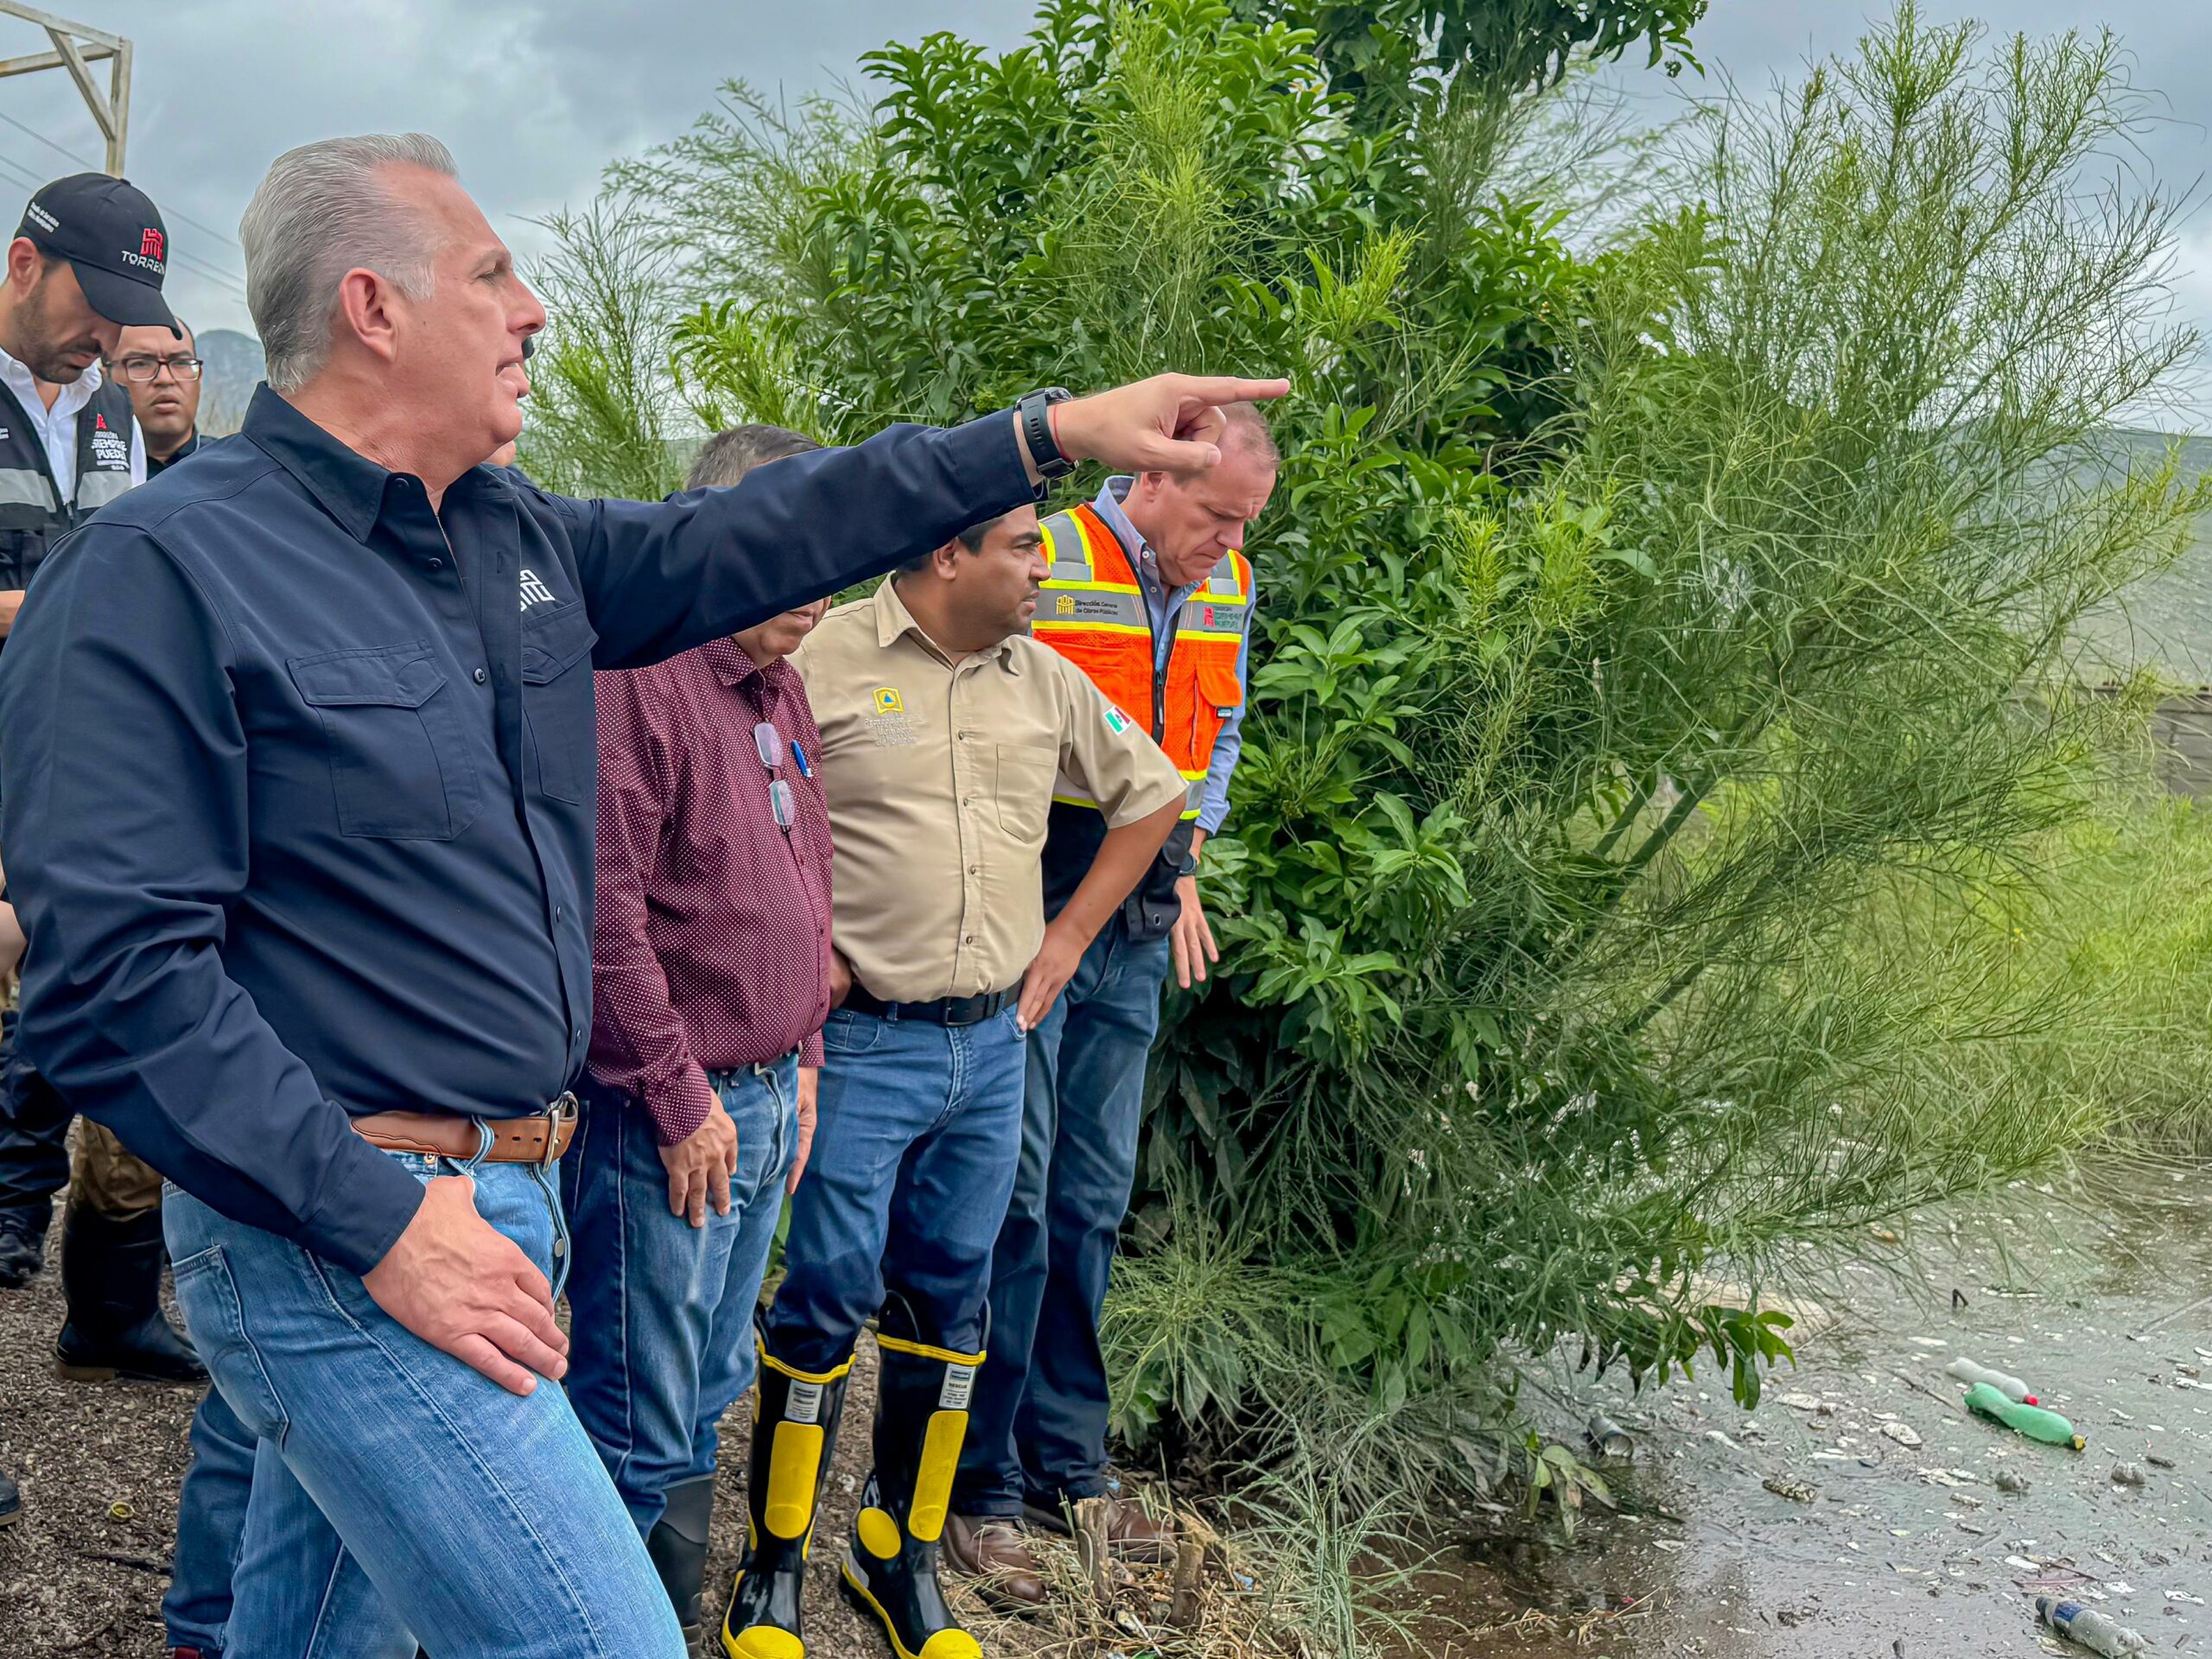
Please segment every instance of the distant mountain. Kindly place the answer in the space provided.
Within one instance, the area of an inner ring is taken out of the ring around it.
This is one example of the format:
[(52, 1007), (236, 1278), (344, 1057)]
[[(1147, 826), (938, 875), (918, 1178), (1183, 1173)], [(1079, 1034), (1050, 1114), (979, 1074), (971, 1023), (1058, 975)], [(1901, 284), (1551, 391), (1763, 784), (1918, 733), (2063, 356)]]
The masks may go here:
[(264, 375), (264, 354), (257, 339), (234, 330), (212, 328), (196, 336), (196, 349), (204, 364), (198, 426), (204, 435), (215, 436), (232, 433), (241, 425), (251, 396)]

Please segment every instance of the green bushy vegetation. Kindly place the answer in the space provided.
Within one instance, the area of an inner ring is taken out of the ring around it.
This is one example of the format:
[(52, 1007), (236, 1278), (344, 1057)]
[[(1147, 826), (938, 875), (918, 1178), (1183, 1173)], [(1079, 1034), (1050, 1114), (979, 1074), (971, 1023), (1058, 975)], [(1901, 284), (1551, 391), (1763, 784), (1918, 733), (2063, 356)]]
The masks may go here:
[[(873, 105), (773, 108), (738, 86), (683, 140), (613, 168), (607, 196), (561, 232), (524, 462), (560, 487), (642, 494), (669, 487), (671, 397), (708, 425), (766, 419), (846, 441), (893, 420), (958, 421), (1042, 383), (1096, 385), (1166, 368), (1289, 372), (1281, 486), (1252, 539), (1263, 596), (1243, 764), (1205, 879), (1226, 955), (1205, 995), (1176, 998), (1150, 1090), (1141, 1195), (1109, 1321), (1125, 1435), (1192, 1464), (1267, 1467), (1291, 1491), (1319, 1458), (1353, 1502), (1455, 1482), (1573, 1484), (1572, 1463), (1504, 1432), (1514, 1356), (1580, 1343), (1589, 1363), (1660, 1378), (1709, 1357), (1747, 1401), (1788, 1339), (1779, 1318), (1703, 1300), (1704, 1268), (1751, 1282), (1901, 1210), (2005, 1180), (2155, 1108), (2182, 1125), (2199, 1074), (2196, 931), (2152, 890), (2203, 855), (2185, 810), (2134, 824), (2090, 815), (2113, 746), (2139, 728), (2151, 687), (2086, 695), (2069, 645), (2082, 613), (2173, 556), (2202, 495), (2166, 466), (2101, 473), (2079, 459), (2099, 430), (2158, 387), (2195, 341), (2163, 325), (2158, 266), (2173, 205), (2097, 171), (2135, 119), (2110, 39), (1995, 40), (1901, 11), (1853, 56), (1764, 101), (1719, 88), (1674, 133), (1669, 192), (1597, 255), (1570, 254), (1559, 207), (1513, 188), (1515, 157), (1569, 57), (1635, 45), (1679, 66), (1698, 5), (1428, 7), (1048, 0), (1028, 45), (1000, 55), (946, 34), (870, 55)], [(2155, 1017), (2099, 978), (2153, 914), (2171, 947)], [(1996, 922), (2087, 848), (2100, 874), (2024, 947)], [(2160, 1109), (2122, 1061), (2149, 1017), (2164, 1022)]]

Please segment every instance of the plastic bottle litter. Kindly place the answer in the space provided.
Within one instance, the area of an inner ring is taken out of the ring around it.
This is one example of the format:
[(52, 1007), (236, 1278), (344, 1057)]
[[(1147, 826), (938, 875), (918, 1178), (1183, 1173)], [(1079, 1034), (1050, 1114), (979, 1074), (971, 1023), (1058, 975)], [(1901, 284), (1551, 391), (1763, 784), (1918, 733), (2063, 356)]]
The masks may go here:
[(1601, 1457), (1609, 1460), (1629, 1461), (1634, 1459), (1635, 1444), (1632, 1437), (1609, 1417), (1600, 1413), (1591, 1415), (1586, 1428), (1587, 1439)]
[(2053, 1411), (2013, 1401), (1990, 1385), (1978, 1383), (1967, 1390), (1963, 1402), (1970, 1412), (2001, 1423), (2026, 1437), (2048, 1444), (2082, 1450), (2085, 1442), (2066, 1419)]
[(2100, 1611), (2080, 1604), (2050, 1596), (2037, 1596), (2035, 1602), (2037, 1616), (2062, 1636), (2108, 1659), (2128, 1659), (2147, 1649), (2148, 1642), (2141, 1634), (2120, 1625)]
[(2024, 1381), (2017, 1377), (1984, 1366), (1971, 1359), (1961, 1357), (1955, 1359), (1945, 1368), (1947, 1374), (1969, 1385), (1984, 1384), (1993, 1388), (2016, 1402), (2036, 1405), (2040, 1402)]

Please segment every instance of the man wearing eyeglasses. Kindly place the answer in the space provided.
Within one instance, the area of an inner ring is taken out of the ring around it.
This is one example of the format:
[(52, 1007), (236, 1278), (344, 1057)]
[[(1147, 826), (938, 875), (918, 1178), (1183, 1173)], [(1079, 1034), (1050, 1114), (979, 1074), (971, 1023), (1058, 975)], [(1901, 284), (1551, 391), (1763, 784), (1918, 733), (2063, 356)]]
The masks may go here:
[[(579, 1128), (561, 1171), (575, 1248), (569, 1290), (577, 1340), (568, 1379), (569, 1398), (639, 1529), (683, 1627), (696, 1627), (713, 1499), (719, 1419), (753, 1381), (753, 1315), (785, 1192), (796, 1187), (807, 1159), (830, 967), (830, 825), (817, 767), (818, 738), (803, 683), (786, 658), (828, 607), (825, 600), (645, 668), (597, 675), (599, 769), (592, 1035)], [(699, 454), (686, 487), (731, 486), (756, 467), (820, 447), (796, 432), (756, 424), (717, 434)]]
[(143, 440), (145, 476), (153, 477), (195, 452), (202, 442), (195, 427), (201, 391), (203, 361), (196, 353), (196, 341), (179, 320), (180, 335), (165, 327), (128, 327), (122, 330), (112, 367), (127, 389)]

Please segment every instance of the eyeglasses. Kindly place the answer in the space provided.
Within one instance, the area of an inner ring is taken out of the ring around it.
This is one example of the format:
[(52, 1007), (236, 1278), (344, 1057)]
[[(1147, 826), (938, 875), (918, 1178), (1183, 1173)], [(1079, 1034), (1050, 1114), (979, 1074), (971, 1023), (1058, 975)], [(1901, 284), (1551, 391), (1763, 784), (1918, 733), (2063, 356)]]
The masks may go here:
[(200, 380), (204, 360), (195, 356), (182, 355), (166, 358), (145, 355), (135, 355), (120, 359), (117, 366), (127, 379), (139, 384), (155, 381), (166, 367), (181, 384)]
[(789, 783), (778, 775), (785, 760), (785, 741), (779, 729), (772, 721), (757, 722), (753, 730), (757, 755), (770, 774), (769, 798), (774, 821), (788, 837), (796, 822), (796, 798)]

